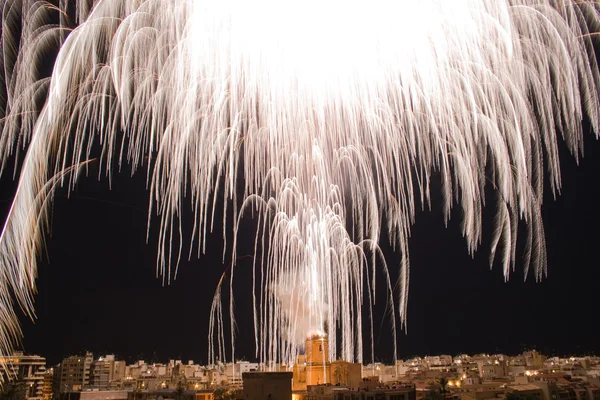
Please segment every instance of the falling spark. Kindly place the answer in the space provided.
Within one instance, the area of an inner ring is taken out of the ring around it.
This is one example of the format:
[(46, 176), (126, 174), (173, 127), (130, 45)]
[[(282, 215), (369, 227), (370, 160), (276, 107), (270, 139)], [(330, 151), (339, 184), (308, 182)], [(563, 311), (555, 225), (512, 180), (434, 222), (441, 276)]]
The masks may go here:
[[(408, 241), (417, 208), (429, 207), (432, 175), (439, 173), (446, 221), (455, 205), (462, 211), (462, 233), (472, 254), (481, 243), (486, 181), (498, 192), (489, 263), (500, 257), (506, 279), (515, 266), (518, 223), (526, 222), (524, 269), (540, 279), (546, 272), (545, 244), (540, 212), (545, 168), (554, 194), (561, 186), (557, 144), (560, 135), (576, 158), (582, 153), (582, 119), (587, 116), (598, 133), (598, 68), (592, 42), (600, 20), (599, 5), (594, 1), (514, 0), (343, 1), (205, 0), (81, 0), (53, 5), (44, 1), (6, 0), (3, 9), (2, 66), (5, 94), (0, 99), (3, 111), (0, 157), (5, 174), (8, 160), (24, 148), (18, 188), (0, 240), (0, 354), (7, 354), (21, 334), (14, 308), (16, 303), (32, 316), (38, 253), (46, 226), (48, 207), (57, 186), (73, 188), (96, 146), (101, 149), (100, 164), (108, 177), (126, 162), (135, 170), (147, 165), (151, 204), (148, 221), (157, 213), (160, 223), (157, 269), (168, 282), (175, 274), (187, 241), (201, 253), (206, 250), (206, 238), (218, 220), (223, 224), (225, 245), (236, 253), (242, 216), (253, 214), (256, 222), (253, 298), (256, 351), (261, 361), (292, 361), (311, 332), (330, 332), (330, 359), (363, 360), (362, 325), (373, 324), (371, 306), (379, 274), (384, 277), (395, 338), (397, 318), (405, 320), (410, 272)], [(230, 314), (232, 359), (235, 351), (233, 295), (226, 313), (220, 297), (225, 276), (217, 289), (210, 323), (216, 356), (225, 354), (224, 315)], [(384, 230), (401, 258), (400, 265), (387, 265), (378, 246)], [(192, 238), (184, 238), (180, 215), (191, 206), (194, 218)], [(51, 77), (43, 78), (45, 56), (60, 46)], [(398, 292), (393, 296), (389, 270), (399, 268)], [(221, 192), (226, 200), (223, 215), (216, 215)], [(227, 230), (226, 215), (233, 213), (233, 232)], [(231, 288), (235, 271), (235, 256), (229, 277)], [(67, 31), (71, 20), (78, 28)]]

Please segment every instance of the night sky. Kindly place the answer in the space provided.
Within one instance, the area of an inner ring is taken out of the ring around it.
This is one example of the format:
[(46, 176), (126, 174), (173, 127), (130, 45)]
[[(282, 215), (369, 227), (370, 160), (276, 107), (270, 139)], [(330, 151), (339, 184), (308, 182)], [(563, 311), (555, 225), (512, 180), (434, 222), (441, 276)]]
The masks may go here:
[[(58, 363), (63, 356), (89, 350), (95, 354), (114, 353), (126, 360), (164, 361), (170, 358), (192, 359), (203, 364), (207, 361), (207, 335), (210, 305), (218, 279), (226, 268), (221, 261), (223, 245), (219, 229), (209, 237), (208, 254), (182, 263), (176, 280), (166, 287), (156, 276), (157, 228), (150, 231), (150, 242), (146, 244), (148, 193), (145, 187), (145, 173), (138, 172), (132, 179), (128, 170), (115, 175), (110, 191), (107, 178), (99, 181), (93, 168), (68, 198), (65, 190), (58, 191), (52, 213), (52, 228), (40, 266), (36, 302), (37, 319), (34, 323), (23, 317), (24, 351), (46, 356), (50, 363)], [(499, 264), (488, 270), (489, 228), (474, 259), (469, 256), (459, 229), (460, 213), (456, 209), (447, 230), (444, 226), (437, 187), (433, 187), (433, 211), (419, 212), (410, 245), (412, 266), (407, 332), (398, 336), (399, 357), (445, 353), (503, 352), (513, 354), (531, 348), (558, 355), (600, 353), (600, 343), (597, 339), (600, 273), (597, 260), (600, 191), (597, 175), (600, 171), (600, 143), (590, 133), (586, 137), (585, 156), (579, 167), (562, 146), (563, 191), (556, 201), (547, 193), (543, 210), (549, 259), (548, 277), (538, 284), (531, 276), (524, 282), (522, 267), (518, 265), (509, 282), (505, 284)], [(239, 323), (237, 358), (254, 359), (253, 331), (250, 316), (251, 244), (241, 250), (235, 292)], [(375, 355), (377, 360), (390, 361), (392, 348), (389, 319), (381, 302), (376, 307)], [(5, 215), (15, 185), (7, 175), (2, 180), (0, 204)], [(398, 257), (383, 243), (390, 265), (397, 263)], [(251, 232), (252, 221), (248, 221), (247, 235)], [(485, 217), (491, 227), (490, 210)], [(159, 226), (154, 217), (152, 228)]]
[[(148, 201), (144, 169), (131, 177), (127, 167), (113, 177), (111, 191), (107, 178), (97, 179), (97, 164), (92, 164), (88, 178), (81, 179), (75, 191), (68, 196), (64, 188), (58, 191), (51, 213), (52, 229), (46, 238), (46, 250), (41, 254), (36, 302), (37, 319), (33, 322), (23, 317), (23, 351), (45, 356), (50, 364), (56, 364), (65, 356), (91, 350), (95, 356), (114, 354), (125, 360), (165, 361), (171, 358), (207, 363), (207, 335), (211, 302), (218, 280), (229, 264), (229, 258), (222, 264), (223, 242), (219, 224), (208, 240), (208, 254), (181, 263), (176, 281), (166, 286), (156, 274), (157, 235), (158, 219), (153, 216), (148, 244), (146, 240)], [(411, 280), (406, 333), (399, 333), (397, 340), (399, 358), (416, 355), (491, 352), (515, 353), (534, 348), (546, 353), (560, 355), (600, 353), (598, 313), (600, 302), (598, 257), (600, 216), (600, 144), (590, 132), (585, 135), (585, 156), (578, 166), (561, 141), (562, 194), (554, 200), (547, 183), (543, 210), (548, 256), (548, 277), (538, 284), (531, 275), (525, 282), (520, 261), (506, 284), (499, 264), (490, 271), (488, 261), (492, 208), (486, 212), (483, 244), (472, 259), (459, 230), (460, 212), (456, 208), (446, 229), (440, 205), (439, 186), (432, 186), (432, 211), (419, 212), (410, 242)], [(254, 359), (254, 343), (251, 310), (252, 221), (247, 221), (239, 255), (235, 293), (238, 326), (236, 358)], [(391, 362), (393, 340), (382, 300), (376, 306), (375, 359)], [(8, 170), (0, 180), (0, 216), (5, 217), (16, 186)], [(393, 269), (400, 257), (381, 242), (389, 264)], [(192, 222), (184, 215), (188, 229)], [(183, 248), (187, 255), (189, 240)]]

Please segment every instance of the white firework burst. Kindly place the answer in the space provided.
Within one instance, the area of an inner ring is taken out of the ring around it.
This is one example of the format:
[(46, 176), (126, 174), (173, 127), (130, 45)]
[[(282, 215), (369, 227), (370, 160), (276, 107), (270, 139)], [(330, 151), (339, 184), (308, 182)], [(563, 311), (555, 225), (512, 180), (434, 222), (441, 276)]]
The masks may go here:
[[(236, 251), (241, 214), (256, 211), (258, 225), (255, 243), (254, 319), (257, 354), (262, 361), (291, 361), (310, 332), (339, 330), (341, 344), (330, 334), (332, 358), (340, 351), (345, 360), (363, 359), (363, 301), (373, 295), (377, 267), (386, 278), (394, 332), (396, 317), (405, 318), (409, 283), (409, 238), (416, 209), (429, 205), (431, 175), (440, 173), (446, 219), (456, 204), (462, 212), (462, 232), (471, 252), (476, 251), (481, 239), (485, 182), (491, 182), (498, 194), (490, 260), (499, 252), (506, 279), (515, 265), (518, 221), (527, 223), (524, 269), (541, 279), (546, 267), (543, 229), (540, 213), (545, 168), (554, 192), (561, 187), (557, 144), (561, 136), (576, 157), (582, 152), (582, 120), (586, 115), (598, 132), (598, 69), (592, 41), (600, 19), (598, 3), (590, 0), (488, 0), (368, 1), (116, 0), (43, 2), (9, 0), (4, 3), (2, 36), (3, 74), (6, 90), (0, 151), (3, 166), (21, 148), (26, 149), (15, 198), (0, 239), (0, 353), (6, 353), (20, 334), (13, 301), (32, 314), (37, 255), (45, 228), (48, 206), (57, 185), (73, 187), (95, 146), (101, 149), (100, 162), (109, 177), (116, 166), (129, 162), (134, 170), (147, 165), (151, 200), (150, 216), (159, 214), (158, 268), (168, 280), (184, 252), (183, 242), (197, 242), (201, 253), (213, 221), (220, 218), (225, 229), (227, 207), (233, 207), (234, 221), (232, 251)], [(378, 247), (383, 229), (401, 257), (399, 278), (396, 304), (386, 264)], [(211, 320), (220, 353), (224, 351), (223, 313), (217, 292)], [(45, 53), (61, 46), (50, 78), (41, 78)], [(184, 239), (179, 216), (189, 206), (194, 216), (192, 237)], [(215, 215), (217, 193), (223, 193), (227, 203), (222, 216)], [(77, 28), (67, 33), (68, 9), (74, 11)], [(233, 296), (228, 310), (233, 315)]]

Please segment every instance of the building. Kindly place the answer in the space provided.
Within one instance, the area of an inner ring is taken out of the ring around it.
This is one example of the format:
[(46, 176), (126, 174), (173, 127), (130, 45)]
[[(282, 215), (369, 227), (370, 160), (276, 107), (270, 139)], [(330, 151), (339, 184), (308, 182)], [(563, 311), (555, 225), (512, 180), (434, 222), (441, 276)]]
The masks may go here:
[[(471, 357), (471, 362), (477, 365), (477, 369), (480, 376), (483, 380), (492, 380), (501, 378), (507, 375), (509, 371), (507, 367), (507, 361), (503, 355), (493, 355), (482, 354)], [(520, 370), (524, 368), (522, 365), (518, 365), (518, 369)]]
[(242, 373), (249, 372), (258, 371), (259, 367), (259, 363), (252, 363), (245, 361), (239, 361), (235, 363), (230, 363), (226, 364), (225, 369), (225, 374), (229, 385), (242, 385)]
[[(214, 395), (213, 391), (205, 390), (184, 390), (179, 392), (175, 389), (161, 389), (159, 390), (144, 390), (128, 391), (125, 399), (130, 400), (146, 400), (169, 399), (192, 400), (214, 400)], [(78, 400), (97, 400), (94, 399), (82, 398)], [(120, 400), (114, 398), (111, 400)], [(101, 400), (101, 397), (96, 399)]]
[(426, 357), (425, 361), (430, 368), (433, 367), (447, 367), (452, 365), (453, 363), (453, 358), (449, 355), (441, 355), (439, 356), (430, 356)]
[(114, 355), (106, 355), (91, 363), (90, 368), (90, 378), (89, 385), (91, 388), (102, 389), (106, 389), (110, 387), (112, 382), (122, 380), (125, 376), (126, 365), (124, 361), (116, 361)]
[(93, 361), (90, 366), (90, 377), (89, 386), (94, 388), (105, 389), (109, 387), (109, 383), (112, 379), (112, 372), (113, 372), (111, 363), (108, 361), (101, 360)]
[(379, 387), (370, 389), (354, 390), (338, 386), (324, 385), (312, 386), (308, 389), (305, 400), (416, 400), (416, 394), (414, 385), (400, 385), (385, 387)]
[(51, 400), (53, 396), (53, 368), (48, 368), (50, 369), (46, 369), (46, 371), (44, 374), (42, 384), (42, 399), (45, 400)]
[(540, 387), (530, 384), (523, 385), (511, 385), (506, 387), (506, 393), (512, 394), (512, 398), (517, 398), (523, 400), (543, 400), (544, 395)]
[(314, 385), (327, 384), (331, 383), (331, 366), (329, 361), (328, 346), (328, 339), (326, 335), (313, 335), (306, 339), (305, 350), (306, 355), (299, 355), (296, 362), (293, 367), (293, 391), (305, 391), (309, 385)]
[(26, 398), (33, 400), (43, 400), (44, 377), (46, 373), (46, 361), (44, 357), (33, 355), (25, 355), (21, 352), (16, 352), (11, 356), (0, 358), (0, 363), (6, 365), (5, 376), (8, 375), (8, 379), (14, 379), (15, 382), (23, 382), (26, 387)]
[(293, 374), (290, 372), (247, 372), (242, 374), (243, 382), (243, 400), (292, 400), (292, 378)]
[(85, 356), (72, 356), (65, 358), (55, 370), (55, 388), (58, 393), (65, 393), (81, 391), (85, 387), (90, 385), (90, 377), (91, 365), (93, 361), (93, 354), (88, 352)]
[(362, 380), (362, 365), (359, 363), (352, 363), (341, 360), (338, 360), (331, 362), (330, 375), (332, 385), (337, 385), (349, 388), (357, 388)]
[(115, 360), (112, 364), (113, 368), (112, 379), (112, 381), (120, 381), (126, 378), (126, 362), (124, 361), (119, 361)]
[(538, 369), (543, 367), (546, 357), (541, 354), (535, 350), (531, 350), (531, 351), (524, 352), (522, 356), (524, 359), (526, 366), (532, 368)]
[(382, 363), (372, 363), (362, 367), (362, 378), (376, 377), (380, 383), (388, 383), (397, 382), (403, 378), (409, 371), (414, 373), (420, 370), (412, 368), (411, 362), (404, 362), (399, 360), (393, 365), (386, 365)]
[(327, 335), (314, 335), (306, 340), (306, 385), (314, 385), (327, 384), (331, 383), (331, 366), (329, 361), (328, 340)]
[(293, 367), (293, 391), (306, 391), (308, 386), (332, 384), (333, 385), (342, 385), (347, 387), (356, 388), (362, 379), (362, 365), (359, 363), (351, 363), (341, 360), (330, 362), (329, 358), (328, 339), (326, 335), (314, 335), (306, 339), (306, 354), (298, 356), (297, 360)]
[(492, 364), (484, 364), (480, 366), (481, 370), (480, 371), (480, 375), (484, 381), (490, 380), (501, 379), (507, 376), (507, 372), (506, 363), (496, 361)]
[(127, 400), (129, 392), (125, 391), (113, 391), (115, 390), (103, 391), (94, 390), (92, 391), (88, 391), (68, 392), (60, 394), (58, 400)]

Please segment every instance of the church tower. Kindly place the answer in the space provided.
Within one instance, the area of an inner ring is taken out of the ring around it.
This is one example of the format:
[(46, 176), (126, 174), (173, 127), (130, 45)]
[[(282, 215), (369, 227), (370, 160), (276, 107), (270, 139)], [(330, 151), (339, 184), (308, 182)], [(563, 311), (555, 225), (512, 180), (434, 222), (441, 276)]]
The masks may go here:
[(312, 385), (327, 384), (331, 383), (331, 368), (329, 359), (328, 344), (328, 339), (326, 335), (322, 334), (316, 334), (309, 336), (306, 340), (306, 385)]

